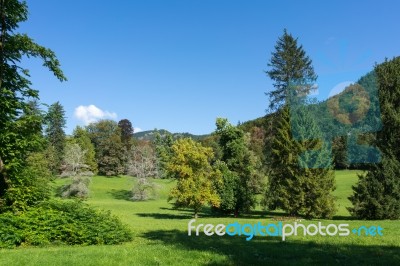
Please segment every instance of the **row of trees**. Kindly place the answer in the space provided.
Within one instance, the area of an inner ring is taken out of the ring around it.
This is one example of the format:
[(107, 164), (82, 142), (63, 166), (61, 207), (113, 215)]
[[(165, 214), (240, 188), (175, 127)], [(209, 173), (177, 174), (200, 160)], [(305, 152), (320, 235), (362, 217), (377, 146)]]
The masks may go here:
[[(159, 150), (165, 175), (177, 179), (178, 183), (171, 193), (171, 197), (177, 206), (193, 207), (196, 216), (203, 205), (210, 204), (216, 210), (227, 214), (245, 212), (249, 211), (256, 203), (255, 194), (264, 193), (263, 205), (270, 210), (281, 209), (294, 216), (300, 215), (309, 218), (331, 218), (336, 211), (335, 199), (332, 193), (335, 189), (334, 168), (348, 168), (352, 162), (356, 161), (355, 167), (369, 170), (359, 176), (359, 181), (353, 188), (353, 195), (349, 198), (354, 206), (348, 209), (354, 216), (364, 219), (400, 219), (400, 186), (399, 113), (400, 86), (398, 78), (400, 74), (400, 57), (376, 66), (374, 71), (359, 80), (359, 84), (352, 85), (342, 94), (326, 102), (307, 102), (306, 96), (312, 91), (317, 77), (312, 66), (312, 62), (296, 39), (285, 30), (283, 35), (279, 38), (269, 64), (270, 69), (266, 73), (274, 82), (275, 89), (268, 93), (270, 101), (267, 125), (255, 120), (255, 126), (247, 129), (247, 135), (242, 129), (248, 125), (231, 126), (226, 119), (217, 119), (216, 130), (212, 136), (202, 141), (205, 146), (188, 139), (179, 140), (172, 145), (163, 145)], [(358, 142), (353, 136), (343, 136), (349, 128), (355, 131), (365, 143), (379, 148), (382, 160), (378, 161), (379, 155), (373, 149), (351, 145), (351, 141)], [(336, 112), (335, 120), (320, 114), (327, 111)], [(378, 128), (381, 122), (384, 129), (376, 133), (370, 133)], [(372, 95), (379, 89), (379, 98)], [(362, 165), (357, 162), (369, 161), (371, 163)], [(337, 101), (337, 105), (329, 106), (333, 101)]]
[[(187, 206), (193, 208), (196, 216), (204, 205), (210, 204), (214, 210), (226, 214), (247, 212), (256, 205), (256, 194), (264, 194), (263, 203), (268, 210), (282, 209), (291, 215), (322, 218), (331, 217), (335, 213), (333, 163), (330, 157), (330, 147), (325, 145), (322, 132), (317, 119), (301, 104), (293, 106), (293, 101), (303, 101), (313, 88), (317, 76), (312, 66), (312, 62), (296, 39), (285, 30), (283, 35), (279, 38), (269, 63), (267, 74), (274, 82), (275, 89), (269, 93), (270, 101), (269, 123), (264, 128), (256, 127), (245, 133), (242, 128), (231, 125), (226, 119), (219, 118), (216, 122), (216, 130), (212, 136), (201, 143), (190, 139), (174, 139), (170, 136), (157, 135), (154, 143), (138, 143), (133, 138), (133, 128), (131, 122), (125, 119), (120, 121), (102, 120), (83, 128), (77, 127), (71, 136), (65, 136), (65, 113), (61, 104), (57, 102), (43, 112), (38, 102), (38, 91), (31, 88), (28, 71), (19, 65), (23, 57), (40, 57), (47, 68), (61, 81), (66, 80), (52, 51), (35, 43), (27, 36), (15, 32), (19, 22), (26, 20), (28, 10), (23, 2), (0, 0), (0, 41), (0, 211), (23, 211), (33, 205), (50, 197), (49, 180), (55, 175), (74, 176), (72, 183), (63, 188), (62, 195), (66, 197), (73, 196), (86, 197), (88, 193), (89, 176), (95, 173), (107, 176), (130, 174), (139, 177), (133, 198), (140, 201), (148, 198), (154, 188), (148, 177), (176, 178), (178, 184), (170, 193), (177, 206)], [(396, 219), (400, 217), (400, 184), (399, 180), (400, 152), (398, 145), (400, 88), (398, 78), (400, 71), (400, 60), (397, 58), (379, 65), (375, 69), (379, 88), (383, 130), (369, 139), (379, 147), (382, 153), (382, 161), (370, 166), (366, 175), (362, 175), (351, 199), (353, 206), (350, 210), (355, 216), (362, 218)]]

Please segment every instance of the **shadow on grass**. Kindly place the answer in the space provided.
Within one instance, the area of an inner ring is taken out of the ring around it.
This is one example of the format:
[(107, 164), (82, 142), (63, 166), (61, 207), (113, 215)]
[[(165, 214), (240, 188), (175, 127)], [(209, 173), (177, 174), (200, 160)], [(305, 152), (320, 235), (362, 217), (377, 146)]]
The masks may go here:
[(337, 216), (334, 216), (333, 215), (332, 220), (359, 220), (355, 217), (349, 216), (347, 216), (335, 215)]
[(114, 199), (123, 200), (131, 201), (131, 191), (129, 190), (119, 190), (113, 189), (109, 192), (107, 193), (111, 194)]
[(156, 219), (181, 219), (179, 220), (185, 219), (189, 219), (193, 218), (193, 215), (181, 214), (180, 215), (165, 213), (137, 213), (136, 215), (140, 217), (150, 217)]
[(144, 233), (143, 237), (153, 241), (161, 242), (165, 245), (170, 245), (180, 250), (208, 252), (227, 256), (226, 262), (212, 261), (204, 262), (205, 265), (260, 265), (264, 264), (281, 265), (315, 265), (315, 264), (328, 265), (399, 265), (400, 261), (400, 248), (391, 246), (365, 246), (353, 244), (320, 244), (310, 241), (291, 240), (283, 242), (279, 237), (271, 237), (265, 238), (257, 237), (247, 242), (244, 237), (231, 237), (227, 236), (219, 237), (215, 235), (208, 237), (203, 234), (188, 236), (187, 232), (183, 232), (178, 230), (157, 230)]

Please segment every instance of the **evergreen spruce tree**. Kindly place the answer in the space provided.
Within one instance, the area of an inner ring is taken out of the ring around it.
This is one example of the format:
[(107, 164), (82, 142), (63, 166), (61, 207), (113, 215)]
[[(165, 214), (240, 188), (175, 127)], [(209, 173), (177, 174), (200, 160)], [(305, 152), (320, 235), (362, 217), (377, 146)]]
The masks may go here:
[(49, 146), (51, 146), (54, 153), (54, 159), (51, 164), (51, 169), (53, 174), (59, 174), (64, 154), (64, 150), (66, 143), (66, 138), (65, 134), (64, 129), (66, 125), (65, 112), (64, 108), (58, 101), (49, 107), (48, 112), (45, 119), (46, 123), (45, 133)]
[(364, 175), (360, 175), (358, 183), (353, 188), (353, 195), (349, 198), (353, 205), (349, 210), (356, 217), (362, 219), (400, 219), (400, 149), (399, 145), (400, 141), (400, 78), (400, 56), (389, 61), (387, 60), (383, 63), (375, 67), (375, 71), (378, 80), (379, 100), (383, 129), (377, 133), (376, 140), (376, 145), (380, 150), (382, 158), (381, 162), (372, 166), (372, 169)]
[(334, 199), (331, 193), (335, 187), (331, 161), (326, 159), (330, 156), (328, 147), (321, 142), (322, 135), (310, 111), (302, 100), (310, 92), (317, 77), (312, 66), (312, 62), (303, 49), (292, 36), (285, 29), (283, 36), (279, 38), (269, 64), (271, 69), (266, 72), (273, 81), (275, 89), (269, 93), (270, 101), (269, 109), (278, 111), (273, 115), (273, 122), (267, 135), (266, 151), (269, 171), (269, 178), (268, 187), (264, 201), (267, 208), (272, 209), (280, 208), (292, 215), (302, 215), (308, 218), (318, 217), (330, 217), (335, 213)]

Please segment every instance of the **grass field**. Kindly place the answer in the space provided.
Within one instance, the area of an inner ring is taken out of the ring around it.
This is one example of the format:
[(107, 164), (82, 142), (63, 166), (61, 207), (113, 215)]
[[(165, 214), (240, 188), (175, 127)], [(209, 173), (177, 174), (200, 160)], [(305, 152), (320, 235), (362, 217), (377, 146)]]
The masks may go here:
[[(160, 194), (158, 199), (145, 202), (129, 202), (129, 192), (134, 182), (132, 177), (110, 178), (95, 176), (91, 185), (91, 196), (87, 203), (93, 206), (110, 210), (132, 229), (135, 238), (132, 242), (114, 246), (88, 246), (28, 247), (9, 250), (0, 250), (0, 265), (215, 265), (294, 264), (307, 265), (318, 264), (331, 265), (335, 264), (348, 265), (389, 265), (400, 264), (400, 221), (362, 221), (352, 220), (346, 208), (351, 203), (346, 199), (351, 193), (351, 185), (357, 181), (356, 171), (336, 171), (338, 212), (333, 220), (302, 221), (305, 225), (311, 222), (334, 223), (347, 223), (352, 227), (379, 225), (384, 228), (384, 236), (359, 236), (352, 234), (346, 237), (334, 236), (292, 236), (283, 242), (280, 237), (268, 237), (256, 236), (250, 241), (246, 241), (244, 236), (209, 236), (187, 236), (188, 221), (192, 218), (191, 210), (175, 210), (166, 200), (168, 192), (174, 183), (169, 180), (155, 180), (160, 186)], [(205, 209), (196, 223), (227, 224), (237, 221), (240, 223), (275, 222), (286, 218), (280, 213), (268, 213), (258, 207), (253, 213), (239, 218), (229, 217), (213, 217)], [(57, 187), (68, 180), (57, 180)]]

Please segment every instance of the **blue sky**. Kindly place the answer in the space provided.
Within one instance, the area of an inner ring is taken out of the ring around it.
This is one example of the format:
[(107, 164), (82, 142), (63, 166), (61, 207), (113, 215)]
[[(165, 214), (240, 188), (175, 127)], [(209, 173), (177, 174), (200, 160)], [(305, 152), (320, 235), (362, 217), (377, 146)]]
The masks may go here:
[(149, 0), (134, 1), (68, 0), (28, 0), (29, 20), (21, 26), (20, 31), (27, 33), (39, 43), (55, 51), (69, 82), (60, 83), (35, 60), (24, 63), (30, 70), (35, 88), (40, 90), (41, 101), (49, 104), (59, 101), (65, 108), (67, 117), (67, 134), (77, 125), (81, 125), (99, 118), (130, 119), (135, 128), (145, 130), (161, 128), (174, 132), (209, 133), (214, 130), (216, 117), (226, 117), (234, 124), (263, 116), (269, 102), (264, 93), (272, 89), (272, 83), (264, 72), (277, 39), (282, 33), (284, 28), (297, 37), (312, 60), (318, 76), (319, 99), (326, 98), (335, 86), (354, 81), (373, 68), (375, 63), (400, 54), (399, 16), (400, 6), (398, 1), (297, 1), (251, 1), (193, 0), (189, 1)]

